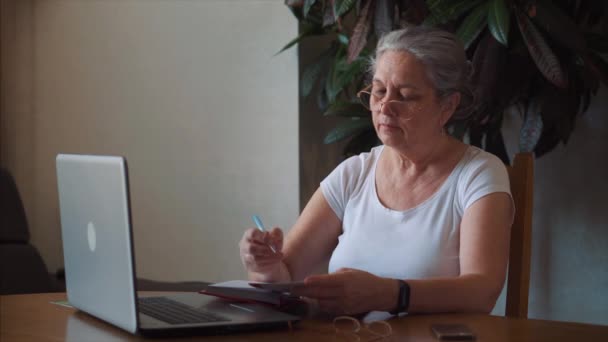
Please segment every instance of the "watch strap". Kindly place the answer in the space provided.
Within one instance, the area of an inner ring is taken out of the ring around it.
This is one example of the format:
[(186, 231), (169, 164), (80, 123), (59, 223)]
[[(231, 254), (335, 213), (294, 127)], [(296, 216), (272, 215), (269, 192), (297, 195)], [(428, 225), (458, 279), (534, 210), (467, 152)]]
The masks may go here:
[(397, 315), (408, 311), (410, 298), (410, 287), (408, 283), (402, 280), (397, 280), (399, 285), (399, 290), (397, 300), (397, 304), (395, 310), (389, 312), (394, 315)]

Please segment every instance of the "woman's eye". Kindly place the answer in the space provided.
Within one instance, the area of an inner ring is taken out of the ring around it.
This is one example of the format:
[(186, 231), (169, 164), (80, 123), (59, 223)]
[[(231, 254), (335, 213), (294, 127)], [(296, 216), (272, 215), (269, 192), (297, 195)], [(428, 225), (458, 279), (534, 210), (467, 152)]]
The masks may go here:
[(375, 89), (377, 90), (372, 90), (372, 95), (376, 96), (377, 97), (382, 97), (385, 93), (386, 91), (383, 89)]

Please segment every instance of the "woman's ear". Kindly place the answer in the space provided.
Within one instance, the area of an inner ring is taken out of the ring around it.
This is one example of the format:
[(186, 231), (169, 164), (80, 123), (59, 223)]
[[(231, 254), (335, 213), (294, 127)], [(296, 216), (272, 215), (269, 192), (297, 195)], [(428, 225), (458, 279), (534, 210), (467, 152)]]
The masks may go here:
[(454, 113), (459, 104), (460, 104), (461, 96), (460, 92), (454, 92), (448, 96), (443, 99), (442, 103), (442, 107), (441, 118), (440, 117), (442, 127), (445, 125)]

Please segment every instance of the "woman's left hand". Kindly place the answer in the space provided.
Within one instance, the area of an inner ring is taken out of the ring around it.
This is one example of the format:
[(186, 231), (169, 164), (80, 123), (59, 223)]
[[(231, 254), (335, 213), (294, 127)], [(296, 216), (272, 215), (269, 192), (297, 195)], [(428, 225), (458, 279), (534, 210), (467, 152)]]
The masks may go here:
[(304, 281), (304, 285), (294, 288), (292, 294), (306, 297), (317, 300), (321, 310), (331, 313), (352, 315), (376, 310), (387, 311), (394, 309), (398, 294), (398, 282), (394, 279), (382, 278), (361, 270), (347, 268), (343, 268), (331, 274), (309, 276)]

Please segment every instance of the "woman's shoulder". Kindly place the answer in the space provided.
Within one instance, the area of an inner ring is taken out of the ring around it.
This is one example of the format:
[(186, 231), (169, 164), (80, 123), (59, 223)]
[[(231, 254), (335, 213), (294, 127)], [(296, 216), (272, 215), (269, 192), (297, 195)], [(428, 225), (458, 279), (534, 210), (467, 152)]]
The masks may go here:
[(361, 153), (348, 158), (338, 165), (326, 179), (327, 180), (332, 180), (339, 183), (341, 187), (352, 193), (357, 191), (373, 173), (377, 161), (384, 146), (380, 145), (373, 148), (370, 151)]
[(468, 146), (462, 165), (462, 169), (458, 180), (459, 186), (462, 191), (467, 191), (478, 187), (482, 187), (506, 184), (506, 188), (508, 188), (508, 173), (505, 165), (502, 160), (493, 154), (474, 146)]
[(341, 163), (341, 166), (352, 171), (358, 171), (360, 172), (371, 171), (373, 167), (378, 159), (384, 146), (380, 144), (380, 146), (373, 147), (370, 151), (361, 153), (357, 155), (354, 155), (348, 158)]
[(356, 195), (361, 191), (372, 173), (377, 160), (382, 150), (382, 146), (372, 148), (369, 152), (363, 153), (349, 157), (337, 166), (321, 183), (321, 188), (326, 199), (338, 217), (342, 217), (346, 205), (351, 197)]
[(467, 160), (464, 164), (465, 169), (506, 169), (504, 164), (497, 156), (482, 149), (476, 146), (468, 145), (464, 158)]
[(458, 209), (462, 212), (478, 199), (488, 194), (496, 192), (503, 192), (510, 193), (508, 173), (504, 164), (498, 157), (475, 146), (469, 146), (465, 154), (467, 159), (464, 165), (458, 181)]

